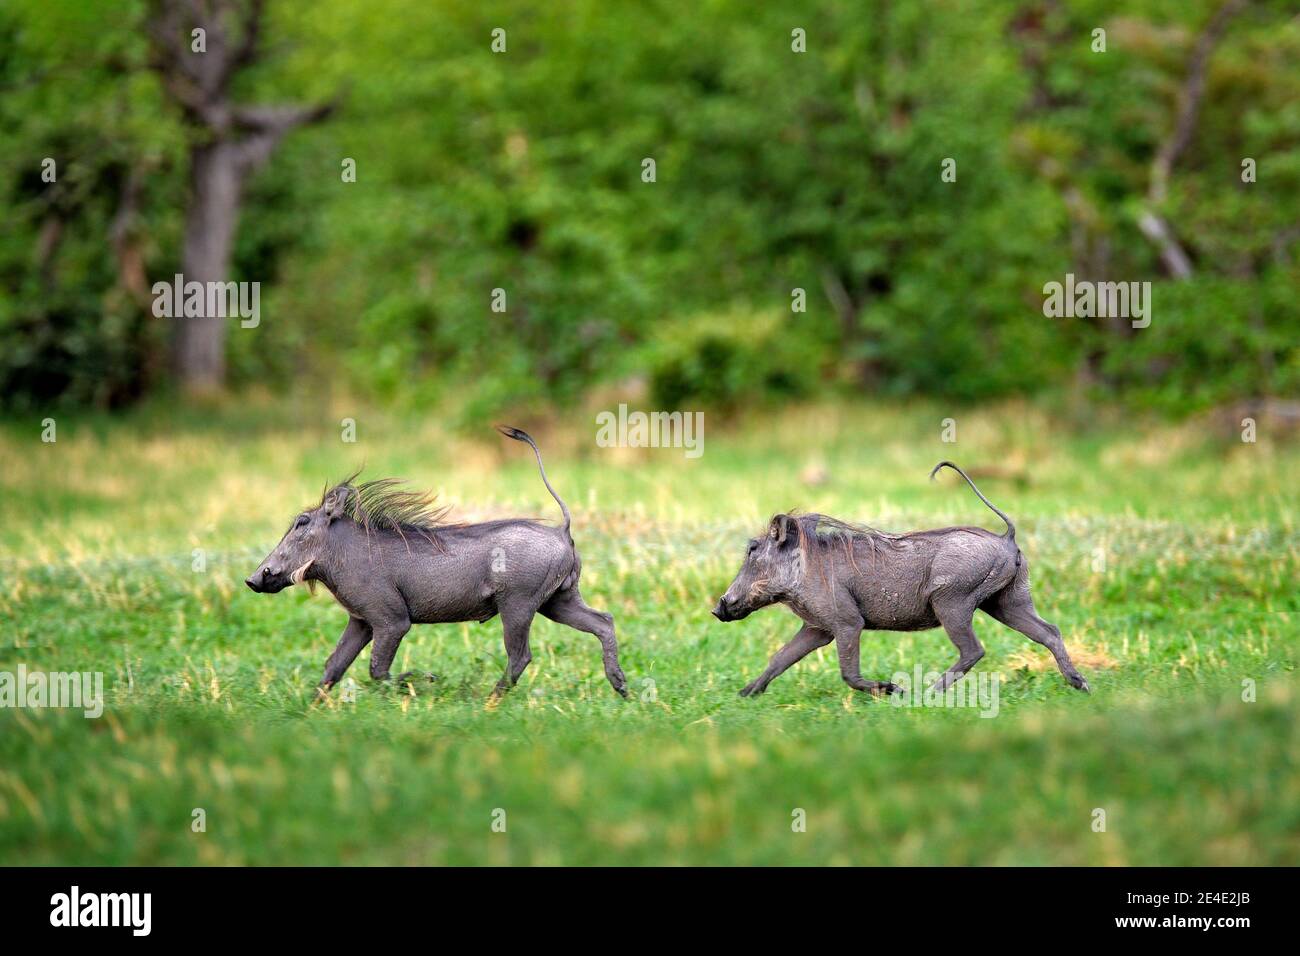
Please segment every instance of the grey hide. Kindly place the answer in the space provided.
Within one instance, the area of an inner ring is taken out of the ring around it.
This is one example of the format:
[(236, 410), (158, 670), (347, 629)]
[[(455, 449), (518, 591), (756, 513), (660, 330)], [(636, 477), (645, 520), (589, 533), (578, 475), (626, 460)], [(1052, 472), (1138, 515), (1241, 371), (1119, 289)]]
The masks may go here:
[(1065, 679), (1075, 688), (1088, 692), (1088, 683), (1071, 662), (1057, 627), (1037, 615), (1030, 592), (1028, 564), (1016, 543), (1014, 523), (983, 496), (968, 476), (947, 460), (934, 467), (931, 478), (944, 466), (955, 470), (1008, 527), (1002, 536), (976, 527), (956, 527), (894, 535), (816, 514), (773, 516), (765, 537), (751, 540), (740, 572), (712, 611), (721, 622), (739, 620), (767, 605), (784, 603), (805, 623), (792, 639), (775, 653), (765, 671), (740, 692), (743, 697), (762, 693), (775, 678), (815, 649), (835, 641), (842, 679), (854, 689), (880, 694), (899, 691), (893, 683), (863, 679), (859, 665), (862, 630), (918, 631), (943, 626), (959, 655), (933, 687), (942, 691), (965, 675), (985, 654), (971, 623), (978, 609), (1049, 649)]
[(580, 560), (570, 532), (570, 512), (547, 480), (536, 443), (521, 430), (498, 425), (500, 432), (533, 447), (543, 482), (563, 512), (563, 525), (554, 528), (531, 520), (510, 519), (471, 524), (446, 524), (428, 496), (404, 490), (391, 479), (353, 484), (354, 476), (326, 491), (319, 505), (298, 515), (283, 538), (245, 583), (256, 593), (276, 593), (291, 584), (321, 582), (349, 614), (349, 622), (327, 663), (319, 689), (326, 690), (339, 680), (363, 648), (373, 641), (369, 675), (377, 681), (388, 680), (397, 648), (412, 624), (485, 621), (500, 614), (508, 663), (494, 693), (500, 694), (514, 685), (531, 660), (529, 633), (535, 613), (597, 637), (601, 645), (605, 675), (617, 693), (627, 697), (626, 680), (620, 667), (612, 615), (587, 607), (579, 590)]

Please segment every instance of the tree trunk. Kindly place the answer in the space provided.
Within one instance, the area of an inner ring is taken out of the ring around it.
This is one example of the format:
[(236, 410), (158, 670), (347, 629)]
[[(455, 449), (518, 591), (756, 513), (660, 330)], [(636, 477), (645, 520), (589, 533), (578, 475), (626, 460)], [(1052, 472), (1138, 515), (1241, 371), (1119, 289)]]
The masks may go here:
[[(237, 146), (228, 140), (196, 146), (191, 151), (191, 178), (182, 261), (184, 282), (224, 282), (229, 280), (231, 253), (239, 211), (241, 180)], [(209, 315), (186, 317), (178, 307), (176, 318), (174, 361), (178, 377), (184, 389), (192, 393), (209, 393), (220, 389), (225, 376), (225, 340), (228, 318)]]
[[(244, 180), (267, 160), (285, 134), (302, 125), (317, 122), (332, 112), (336, 103), (308, 106), (232, 103), (228, 92), (236, 72), (258, 61), (265, 0), (216, 0), (200, 4), (190, 0), (151, 0), (146, 28), (151, 40), (151, 64), (161, 77), (164, 91), (183, 111), (194, 138), (190, 151), (190, 181), (182, 259), (183, 283), (231, 282), (231, 258)], [(185, 317), (178, 303), (174, 321), (173, 362), (179, 384), (186, 393), (209, 393), (220, 389), (224, 383), (226, 333), (230, 317), (207, 315)], [(192, 29), (203, 27), (207, 49), (196, 51), (190, 46)]]

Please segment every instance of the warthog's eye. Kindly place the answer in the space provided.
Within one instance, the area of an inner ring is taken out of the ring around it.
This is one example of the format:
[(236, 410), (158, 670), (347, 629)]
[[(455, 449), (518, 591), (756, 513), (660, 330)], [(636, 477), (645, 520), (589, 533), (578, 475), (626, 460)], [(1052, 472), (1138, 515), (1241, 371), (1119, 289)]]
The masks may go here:
[(751, 554), (755, 552), (758, 546), (758, 541), (755, 539), (751, 539), (748, 544), (747, 553)]
[(294, 526), (295, 529), (303, 527), (308, 523), (309, 519), (307, 515), (303, 514), (296, 519)]

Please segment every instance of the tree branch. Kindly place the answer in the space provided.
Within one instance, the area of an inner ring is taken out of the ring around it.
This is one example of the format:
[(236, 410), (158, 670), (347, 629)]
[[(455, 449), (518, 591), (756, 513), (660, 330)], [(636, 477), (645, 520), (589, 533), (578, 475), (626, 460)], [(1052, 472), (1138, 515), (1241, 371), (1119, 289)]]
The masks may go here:
[(327, 102), (308, 106), (286, 105), (237, 105), (231, 107), (231, 117), (236, 127), (254, 132), (286, 132), (296, 127), (317, 122), (327, 117), (338, 108), (341, 98), (337, 97)]
[(257, 60), (260, 52), (259, 48), (265, 4), (264, 0), (249, 0), (241, 19), (242, 36), (231, 57), (230, 62), (232, 70), (249, 65)]
[(1216, 47), (1223, 37), (1229, 23), (1247, 4), (1250, 0), (1227, 0), (1214, 15), (1198, 39), (1189, 63), (1186, 77), (1180, 93), (1177, 117), (1173, 131), (1161, 146), (1152, 165), (1149, 198), (1154, 203), (1163, 202), (1166, 197), (1169, 177), (1174, 166), (1188, 145), (1194, 132), (1204, 94), (1209, 61)]
[(1138, 217), (1138, 226), (1143, 235), (1155, 246), (1162, 262), (1170, 275), (1178, 279), (1185, 279), (1191, 277), (1194, 271), (1191, 261), (1174, 234), (1172, 228), (1165, 219), (1148, 208), (1143, 208)]
[(1167, 198), (1169, 181), (1173, 168), (1187, 148), (1194, 133), (1204, 95), (1210, 59), (1233, 17), (1244, 9), (1249, 0), (1227, 0), (1216, 12), (1197, 40), (1180, 93), (1174, 128), (1157, 151), (1151, 166), (1146, 204), (1138, 218), (1139, 229), (1156, 248), (1167, 271), (1175, 278), (1184, 279), (1193, 275), (1193, 266), (1189, 257), (1178, 240), (1172, 225), (1156, 210)]
[(328, 117), (338, 108), (342, 98), (337, 97), (325, 103), (309, 106), (237, 106), (230, 108), (234, 125), (251, 132), (238, 142), (238, 159), (241, 173), (247, 174), (265, 163), (283, 137), (295, 128), (316, 123)]
[(139, 170), (133, 167), (125, 172), (120, 183), (118, 205), (109, 227), (109, 238), (118, 266), (119, 283), (135, 303), (143, 309), (150, 301), (149, 289), (145, 274), (144, 256), (138, 241), (139, 211), (142, 186), (142, 176)]

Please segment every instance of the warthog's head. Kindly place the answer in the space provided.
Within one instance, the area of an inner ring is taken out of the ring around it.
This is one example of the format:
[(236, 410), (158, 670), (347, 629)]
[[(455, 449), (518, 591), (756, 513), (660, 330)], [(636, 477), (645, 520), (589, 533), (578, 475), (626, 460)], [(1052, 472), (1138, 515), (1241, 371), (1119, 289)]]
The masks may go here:
[(371, 535), (398, 535), (408, 548), (418, 540), (440, 550), (441, 545), (436, 535), (447, 509), (435, 506), (433, 495), (423, 492), (406, 490), (401, 480), (385, 478), (354, 484), (354, 474), (323, 493), (320, 504), (297, 515), (280, 541), (246, 582), (249, 588), (258, 593), (277, 593), (291, 584), (307, 583), (311, 588), (316, 580), (330, 581), (341, 565), (368, 556), (369, 549), (348, 548), (349, 530), (363, 530), (368, 540)]
[(345, 482), (329, 490), (318, 506), (297, 515), (278, 544), (245, 582), (249, 588), (258, 593), (277, 593), (291, 584), (300, 584), (308, 580), (307, 576), (314, 564), (322, 559), (326, 548), (331, 524), (344, 515), (348, 497), (357, 490)]
[(768, 532), (764, 537), (748, 541), (746, 557), (739, 572), (711, 613), (723, 622), (743, 619), (754, 611), (785, 599), (798, 588), (803, 576), (803, 556), (802, 537), (798, 520), (789, 514), (778, 514), (772, 518)]

